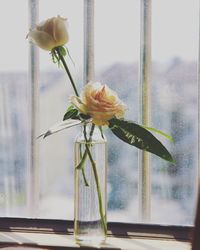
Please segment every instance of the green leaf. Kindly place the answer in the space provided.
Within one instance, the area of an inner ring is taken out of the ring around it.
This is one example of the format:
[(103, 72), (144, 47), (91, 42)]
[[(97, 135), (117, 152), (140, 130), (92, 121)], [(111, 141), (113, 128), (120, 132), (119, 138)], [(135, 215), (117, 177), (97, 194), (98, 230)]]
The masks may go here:
[(171, 155), (165, 147), (156, 137), (143, 127), (131, 121), (122, 120), (120, 119), (114, 118), (110, 120), (109, 121), (109, 127), (114, 134), (120, 139), (127, 143), (140, 149), (143, 150), (150, 152), (158, 156), (167, 161), (174, 163), (173, 157)]
[(42, 137), (44, 138), (51, 135), (56, 133), (62, 130), (75, 126), (82, 124), (83, 122), (79, 120), (68, 119), (68, 120), (60, 122), (54, 125), (47, 130), (48, 131), (44, 133), (39, 136), (38, 137), (38, 138)]
[(174, 142), (174, 139), (170, 136), (163, 132), (157, 129), (152, 127), (148, 127), (143, 125), (139, 125), (142, 127), (146, 129), (157, 133), (163, 136), (167, 139), (173, 142)]
[(49, 53), (51, 54), (53, 63), (57, 63), (56, 57), (55, 56), (53, 52)]
[(69, 111), (73, 109), (75, 108), (73, 107), (75, 106), (71, 105), (67, 108), (67, 111)]
[(75, 64), (71, 56), (67, 47), (65, 48), (68, 55), (70, 59), (74, 66), (75, 66)]
[(67, 110), (67, 111), (64, 116), (63, 118), (63, 122), (64, 120), (73, 119), (80, 119), (78, 117), (79, 111), (75, 108), (72, 106), (70, 106)]
[(63, 57), (65, 57), (67, 53), (65, 47), (63, 46), (59, 46), (59, 50)]
[(53, 50), (49, 53), (51, 54), (53, 63), (58, 64), (58, 67), (62, 66), (61, 65), (59, 55), (58, 57), (57, 53), (55, 49), (51, 49)]
[(83, 156), (81, 157), (81, 161), (79, 163), (76, 167), (76, 169), (83, 169), (84, 167), (85, 162), (87, 158), (87, 151), (85, 151)]

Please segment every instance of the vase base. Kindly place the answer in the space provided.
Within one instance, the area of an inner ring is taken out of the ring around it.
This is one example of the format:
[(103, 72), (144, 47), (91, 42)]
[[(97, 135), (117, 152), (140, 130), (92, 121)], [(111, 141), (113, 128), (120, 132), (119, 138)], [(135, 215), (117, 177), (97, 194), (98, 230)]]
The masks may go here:
[(78, 245), (85, 246), (99, 246), (105, 243), (106, 239), (106, 237), (98, 236), (93, 236), (89, 235), (91, 236), (75, 236), (75, 240)]

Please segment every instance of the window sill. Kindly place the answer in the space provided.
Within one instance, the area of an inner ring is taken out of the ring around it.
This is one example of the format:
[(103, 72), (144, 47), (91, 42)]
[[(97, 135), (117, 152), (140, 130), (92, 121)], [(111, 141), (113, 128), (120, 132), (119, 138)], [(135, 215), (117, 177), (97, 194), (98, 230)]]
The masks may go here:
[[(1, 218), (0, 235), (0, 248), (11, 249), (41, 249), (45, 250), (49, 249), (53, 249), (57, 250), (62, 249), (89, 249), (89, 247), (81, 247), (75, 244), (73, 234), (73, 222), (69, 221), (29, 219)], [(168, 249), (179, 250), (187, 250), (191, 249), (191, 244), (190, 244), (192, 232), (192, 227), (165, 226), (138, 224), (116, 223), (108, 223), (108, 234), (107, 243), (99, 249), (132, 250), (164, 250)], [(98, 249), (100, 248), (94, 247), (91, 249)]]

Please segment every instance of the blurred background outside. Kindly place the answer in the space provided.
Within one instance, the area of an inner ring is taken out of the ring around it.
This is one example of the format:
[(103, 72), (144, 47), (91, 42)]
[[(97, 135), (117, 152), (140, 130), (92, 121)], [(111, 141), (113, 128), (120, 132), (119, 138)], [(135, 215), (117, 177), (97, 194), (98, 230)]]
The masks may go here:
[[(199, 13), (198, 0), (152, 0), (152, 73), (151, 96), (151, 125), (173, 136), (175, 143), (170, 143), (162, 137), (162, 141), (172, 153), (176, 161), (175, 166), (163, 161), (155, 156), (151, 156), (152, 192), (151, 209), (151, 223), (158, 223), (184, 225), (189, 225), (193, 224), (197, 184), (198, 151), (198, 91), (197, 78)], [(0, 49), (0, 195), (0, 216), (30, 217), (27, 207), (27, 165), (29, 161), (30, 121), (28, 102), (28, 43), (25, 39), (28, 29), (28, 5), (26, 0), (17, 1), (3, 0), (0, 12), (0, 28), (3, 36)], [(137, 122), (139, 109), (139, 90), (138, 81), (140, 42), (140, 0), (108, 0), (96, 0), (95, 9), (95, 60), (96, 80), (105, 83), (117, 92), (120, 97), (128, 106), (127, 117)], [(39, 183), (38, 187), (40, 199), (38, 206), (37, 217), (46, 218), (73, 219), (73, 199), (74, 185), (73, 181), (74, 165), (73, 143), (76, 136), (79, 132), (79, 128), (71, 128), (43, 140), (38, 140), (39, 152)], [(138, 150), (123, 143), (105, 130), (108, 141), (109, 169), (108, 198), (108, 221), (139, 222), (138, 217)], [(40, 134), (56, 122), (61, 121), (68, 105), (68, 98), (73, 93), (65, 72), (52, 63), (51, 58), (48, 52), (40, 50), (40, 109), (38, 122)], [(67, 46), (74, 61), (75, 65), (68, 59), (70, 69), (79, 87), (83, 87), (83, 1), (63, 0), (52, 1), (42, 0), (39, 4), (39, 19), (43, 20), (53, 16), (60, 15), (68, 18), (70, 39)]]

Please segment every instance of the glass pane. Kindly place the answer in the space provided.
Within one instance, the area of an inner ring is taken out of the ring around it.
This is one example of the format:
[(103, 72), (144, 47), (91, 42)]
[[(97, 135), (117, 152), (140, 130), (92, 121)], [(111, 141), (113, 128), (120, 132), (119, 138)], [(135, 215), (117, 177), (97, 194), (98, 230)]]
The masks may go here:
[[(125, 2), (121, 0), (117, 2), (97, 0), (95, 3), (95, 52), (96, 80), (106, 83), (112, 88), (118, 92), (120, 96), (129, 107), (128, 114), (133, 120), (137, 120), (138, 104), (138, 87), (137, 83), (138, 79), (139, 37), (139, 2), (130, 0)], [(73, 219), (73, 143), (78, 131), (77, 129), (70, 129), (46, 139), (40, 142), (41, 198), (38, 214), (39, 217)], [(109, 181), (108, 220), (129, 221), (131, 218), (136, 220), (138, 215), (137, 182), (137, 150), (123, 144), (119, 144), (119, 141), (107, 134), (109, 142), (109, 164), (110, 170)], [(42, 76), (45, 78), (41, 82), (42, 86), (40, 96), (40, 131), (44, 130), (61, 119), (66, 109), (68, 97), (72, 91), (66, 75), (64, 71), (56, 68), (52, 63), (48, 54), (44, 51), (40, 51)], [(83, 8), (82, 1), (77, 2), (71, 1), (59, 1), (59, 4), (55, 3), (48, 3), (48, 11), (46, 8), (47, 0), (40, 2), (40, 16), (43, 19), (53, 16), (57, 13), (68, 18), (69, 24), (70, 41), (68, 47), (75, 63), (75, 69), (69, 60), (70, 69), (79, 86), (83, 84), (82, 80), (83, 30)], [(115, 4), (116, 7), (113, 13), (113, 21), (111, 22), (109, 13), (105, 12), (105, 8), (110, 9)], [(133, 25), (132, 32), (127, 32), (123, 27), (129, 26), (130, 22)], [(123, 7), (127, 18), (121, 19), (121, 8)], [(132, 213), (133, 207), (136, 212)], [(130, 157), (134, 160), (129, 161)], [(121, 33), (119, 37), (119, 28)], [(104, 18), (102, 21), (102, 14)]]
[[(136, 0), (116, 1), (97, 0), (95, 12), (95, 53), (96, 79), (106, 84), (116, 91), (128, 108), (126, 113), (126, 117), (135, 121), (139, 120), (138, 119), (138, 66), (140, 50), (140, 1)], [(108, 201), (108, 220), (115, 221), (133, 222), (138, 220), (138, 150), (124, 143), (110, 133), (110, 131), (106, 131), (108, 140), (109, 172)]]
[[(96, 80), (102, 81), (118, 92), (120, 96), (129, 107), (128, 114), (133, 120), (137, 120), (138, 104), (138, 87), (137, 83), (138, 79), (139, 37), (139, 1), (128, 0), (125, 5), (123, 1), (102, 1), (97, 0), (95, 3), (95, 52)], [(78, 130), (74, 129), (70, 129), (46, 139), (40, 142), (41, 196), (41, 200), (38, 213), (40, 217), (73, 219), (73, 143)], [(110, 171), (109, 180), (109, 198), (108, 202), (109, 214), (109, 220), (130, 221), (131, 218), (136, 220), (138, 207), (137, 194), (137, 150), (120, 143), (109, 134), (109, 160)], [(51, 125), (62, 119), (62, 116), (66, 109), (68, 97), (72, 91), (65, 72), (53, 65), (48, 54), (44, 51), (40, 50), (40, 54), (42, 75), (41, 82), (40, 105), (40, 130), (44, 131)], [(60, 1), (59, 2), (40, 1), (40, 20), (53, 16), (57, 13), (68, 18), (69, 24), (70, 41), (68, 45), (71, 55), (75, 63), (75, 68), (69, 60), (70, 69), (79, 86), (83, 84), (82, 80), (83, 42), (83, 1)], [(104, 10), (111, 9), (115, 4), (115, 10), (112, 14), (112, 19), (110, 19), (110, 14)], [(126, 18), (121, 18), (121, 11), (122, 7), (126, 13)], [(131, 32), (125, 29), (123, 29), (131, 24), (132, 25)], [(132, 213), (133, 207), (136, 212)], [(129, 161), (130, 157), (134, 160)], [(48, 10), (46, 7), (48, 3)]]
[[(79, 128), (72, 128), (56, 134), (44, 139), (39, 140), (40, 154), (40, 201), (38, 205), (37, 217), (49, 218), (74, 219), (74, 210), (73, 206), (74, 188), (74, 141), (79, 131)], [(73, 94), (73, 90), (64, 69), (58, 66), (52, 62), (50, 54), (46, 51), (40, 49), (40, 69), (41, 75), (40, 84), (40, 130), (41, 134), (54, 124), (62, 120), (66, 109), (69, 105), (68, 98)], [(64, 0), (52, 1), (44, 0), (39, 2), (40, 21), (44, 20), (51, 17), (59, 15), (68, 19), (69, 41), (66, 45), (73, 60), (67, 59), (67, 63), (71, 73), (77, 85), (82, 87), (83, 69), (83, 1)]]
[[(27, 216), (26, 204), (27, 168), (29, 161), (29, 146), (28, 144), (30, 131), (29, 130), (29, 119), (27, 101), (28, 103), (28, 79), (27, 75), (28, 57), (28, 44), (25, 38), (28, 30), (28, 23), (27, 0), (17, 1), (8, 0), (1, 3), (0, 14), (0, 28), (1, 32), (0, 61), (0, 174), (0, 216)], [(15, 10), (20, 10), (20, 14)]]
[[(197, 182), (197, 159), (198, 117), (197, 74), (198, 34), (198, 0), (152, 0), (152, 87), (151, 96), (152, 103), (151, 114), (152, 126), (171, 134), (175, 140), (174, 144), (161, 139), (170, 149), (176, 160), (176, 165), (167, 164), (155, 156), (151, 156), (152, 182), (152, 216), (151, 223), (184, 224), (192, 224), (194, 213)], [(17, 1), (17, 6), (10, 0), (6, 0), (0, 10), (0, 27), (4, 38), (1, 42), (0, 87), (0, 216), (30, 216), (27, 206), (27, 167), (29, 163), (29, 149), (30, 133), (29, 126), (30, 118), (27, 105), (28, 99), (28, 43), (25, 39), (28, 28), (28, 10), (27, 1)], [(128, 106), (126, 117), (137, 122), (139, 109), (138, 100), (138, 67), (140, 48), (140, 0), (113, 1), (95, 0), (95, 56), (96, 80), (101, 81), (117, 91), (120, 97)], [(73, 219), (74, 176), (74, 166), (73, 143), (79, 129), (69, 129), (45, 139), (39, 141), (40, 201), (38, 205), (37, 217), (48, 218)], [(108, 221), (140, 222), (138, 214), (138, 151), (120, 141), (109, 133), (106, 133), (109, 143)], [(64, 70), (54, 65), (48, 52), (39, 49), (40, 57), (40, 110), (39, 117), (40, 133), (44, 132), (52, 125), (61, 120), (68, 104), (68, 98), (73, 93), (69, 82)], [(39, 2), (40, 13), (39, 20), (58, 15), (68, 18), (70, 39), (67, 46), (75, 64), (69, 59), (68, 64), (75, 80), (79, 87), (83, 85), (83, 1), (64, 0), (50, 1), (44, 0)], [(9, 12), (9, 22), (4, 25), (8, 15)], [(14, 22), (20, 24), (13, 29)], [(21, 10), (20, 14), (15, 9)]]
[(182, 224), (193, 224), (197, 185), (198, 147), (198, 133), (197, 129), (198, 123), (198, 102), (197, 75), (198, 43), (199, 11), (198, 0), (167, 0), (153, 0), (152, 19), (152, 55), (153, 59), (152, 86), (152, 125), (172, 135), (176, 143), (169, 143), (170, 150), (174, 156), (176, 164), (168, 164), (152, 156), (152, 223)]

